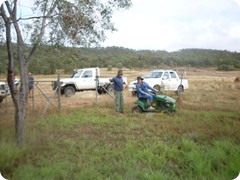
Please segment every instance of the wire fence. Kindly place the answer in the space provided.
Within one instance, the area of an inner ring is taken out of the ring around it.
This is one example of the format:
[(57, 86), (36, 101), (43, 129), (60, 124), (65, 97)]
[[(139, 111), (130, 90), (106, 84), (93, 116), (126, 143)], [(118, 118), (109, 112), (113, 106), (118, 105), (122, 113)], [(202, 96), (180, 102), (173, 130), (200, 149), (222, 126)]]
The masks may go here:
[[(62, 110), (71, 107), (80, 107), (83, 105), (98, 103), (100, 98), (98, 93), (99, 81), (98, 77), (96, 77), (96, 89), (91, 91), (81, 92), (83, 93), (76, 94), (72, 97), (68, 97), (68, 98), (61, 94), (60, 79), (60, 75), (59, 73), (57, 79), (45, 80), (35, 80), (34, 85), (32, 91), (28, 95), (28, 112), (36, 114), (40, 116), (43, 116), (48, 113), (58, 113), (60, 114)], [(13, 104), (11, 95), (7, 95), (4, 99), (2, 103), (0, 103), (0, 114), (2, 113), (15, 114), (15, 109)], [(112, 93), (108, 92), (104, 87), (100, 87), (105, 90), (108, 97), (112, 101), (113, 97)]]
[[(49, 109), (51, 109), (51, 111), (55, 111), (59, 113), (61, 112), (61, 97), (60, 91), (57, 91), (61, 89), (57, 87), (57, 88), (53, 90), (52, 81), (57, 81), (57, 83), (60, 87), (59, 79), (60, 81), (60, 74), (58, 74), (58, 76), (57, 80), (34, 80), (34, 85), (31, 91), (31, 94), (29, 91), (28, 98), (28, 112), (37, 112), (40, 116), (44, 115), (47, 111)], [(14, 106), (13, 104), (11, 95), (10, 94), (6, 96), (5, 97), (0, 105), (0, 113), (4, 113), (13, 114), (15, 113)], [(5, 83), (7, 82), (5, 81), (1, 81)]]
[[(68, 98), (61, 96), (60, 79), (60, 72), (56, 79), (46, 80), (34, 80), (34, 86), (33, 90), (31, 94), (29, 94), (28, 101), (28, 112), (33, 113), (39, 116), (43, 116), (48, 113), (56, 113), (60, 114), (63, 109), (70, 106), (75, 107), (81, 107), (84, 103), (84, 105), (88, 104), (99, 103), (99, 95), (97, 91), (97, 87), (99, 86), (98, 77), (96, 77), (96, 91), (94, 91), (83, 93), (79, 96), (74, 94), (74, 97)], [(8, 95), (3, 101), (0, 105), (0, 113), (13, 114), (15, 113), (15, 109), (12, 100), (11, 95)], [(181, 106), (183, 95), (181, 91), (176, 98), (177, 108), (180, 108)], [(113, 95), (107, 91), (104, 87), (101, 87), (105, 90), (108, 97), (104, 96), (103, 99), (107, 99), (113, 102)], [(53, 82), (57, 82), (58, 87), (56, 85), (54, 90)], [(182, 85), (183, 74), (181, 77), (181, 83)], [(131, 98), (129, 101), (130, 102), (134, 101)], [(129, 99), (130, 94), (126, 96)]]

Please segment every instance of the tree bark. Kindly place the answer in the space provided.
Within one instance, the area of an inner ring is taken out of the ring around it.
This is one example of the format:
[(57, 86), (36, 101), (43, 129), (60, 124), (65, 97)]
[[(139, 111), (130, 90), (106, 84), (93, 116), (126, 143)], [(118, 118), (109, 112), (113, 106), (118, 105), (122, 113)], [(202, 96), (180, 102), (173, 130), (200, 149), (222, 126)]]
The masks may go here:
[[(15, 109), (15, 124), (16, 140), (18, 145), (19, 145), (23, 144), (24, 136), (24, 128), (25, 120), (27, 116), (27, 112), (28, 104), (27, 102), (28, 98), (28, 84), (27, 71), (28, 67), (25, 62), (23, 55), (23, 45), (24, 45), (19, 27), (16, 20), (16, 10), (14, 7), (12, 12), (11, 10), (10, 12), (10, 6), (8, 2), (6, 1), (5, 3), (8, 9), (10, 16), (8, 17), (3, 7), (1, 7), (1, 14), (4, 20), (6, 29), (6, 41), (8, 56), (8, 74), (7, 79)], [(17, 88), (14, 83), (14, 76), (15, 72), (14, 67), (14, 62), (13, 49), (12, 40), (11, 33), (12, 35), (11, 28), (13, 24), (16, 31), (18, 41), (17, 45), (18, 57), (18, 62), (20, 66), (20, 76), (21, 80), (20, 89)], [(15, 4), (16, 6), (16, 2), (15, 0)]]
[[(40, 33), (36, 42), (33, 46), (32, 49), (26, 59), (24, 57), (24, 43), (21, 31), (18, 23), (17, 16), (17, 0), (14, 0), (11, 5), (7, 0), (0, 8), (0, 15), (2, 16), (5, 23), (6, 31), (6, 41), (8, 56), (8, 74), (7, 79), (15, 109), (15, 128), (17, 144), (23, 144), (24, 138), (24, 126), (28, 111), (28, 67), (32, 57), (36, 49), (44, 34), (45, 26), (47, 17), (43, 18), (41, 26)], [(17, 58), (20, 69), (20, 87), (19, 89), (15, 86), (14, 81), (14, 76), (15, 72), (14, 65), (13, 46), (11, 34), (12, 34), (12, 28), (13, 26), (17, 36)], [(6, 11), (3, 6), (5, 5)], [(56, 3), (58, 1), (55, 1), (55, 5)]]

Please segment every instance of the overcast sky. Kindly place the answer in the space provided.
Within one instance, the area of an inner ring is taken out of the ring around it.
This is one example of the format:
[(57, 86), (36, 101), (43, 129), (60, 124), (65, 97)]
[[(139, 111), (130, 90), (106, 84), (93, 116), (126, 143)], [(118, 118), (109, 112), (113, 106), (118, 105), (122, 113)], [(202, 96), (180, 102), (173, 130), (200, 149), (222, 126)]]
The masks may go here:
[[(214, 49), (234, 51), (240, 52), (240, 0), (132, 0), (133, 6), (129, 9), (116, 12), (113, 17), (113, 21), (118, 31), (111, 33), (107, 33), (107, 40), (101, 46), (119, 46), (127, 48), (136, 49), (162, 50), (173, 51), (185, 48), (195, 48)], [(21, 5), (29, 6), (30, 0), (20, 0)], [(22, 6), (22, 13), (30, 8)]]
[(110, 33), (106, 34), (108, 38), (102, 46), (120, 46), (133, 49), (140, 49), (163, 50), (172, 51), (187, 48), (200, 48), (236, 51), (240, 52), (240, 0), (132, 0), (133, 6), (128, 10), (117, 12), (114, 16), (113, 21), (119, 32)]

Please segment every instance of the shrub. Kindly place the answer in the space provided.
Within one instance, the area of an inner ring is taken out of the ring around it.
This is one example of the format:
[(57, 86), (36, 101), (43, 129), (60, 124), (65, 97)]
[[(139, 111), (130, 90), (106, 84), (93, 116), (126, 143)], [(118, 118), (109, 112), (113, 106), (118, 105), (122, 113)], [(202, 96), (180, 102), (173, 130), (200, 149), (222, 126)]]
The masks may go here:
[(116, 65), (119, 70), (121, 70), (123, 68), (123, 64), (121, 63), (119, 63)]
[(112, 71), (112, 65), (108, 65), (108, 69), (107, 67), (108, 71)]
[(223, 65), (219, 65), (218, 68), (219, 71), (229, 71), (234, 70), (234, 67), (232, 65), (222, 64)]

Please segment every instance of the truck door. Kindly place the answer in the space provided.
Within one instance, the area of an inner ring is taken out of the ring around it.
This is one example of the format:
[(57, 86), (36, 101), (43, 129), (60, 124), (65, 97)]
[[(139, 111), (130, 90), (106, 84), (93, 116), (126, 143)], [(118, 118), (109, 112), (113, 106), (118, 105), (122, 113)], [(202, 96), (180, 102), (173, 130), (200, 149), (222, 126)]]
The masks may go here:
[(164, 90), (169, 90), (170, 88), (170, 76), (168, 72), (164, 72), (162, 79), (162, 83), (160, 83), (164, 86)]
[(80, 80), (81, 84), (78, 86), (81, 87), (81, 89), (94, 89), (96, 85), (94, 74), (92, 70), (86, 70), (82, 73), (81, 78), (81, 82)]
[(170, 84), (169, 88), (171, 88), (168, 90), (177, 90), (179, 85), (180, 85), (180, 78), (179, 80), (178, 76), (175, 71), (171, 71), (169, 72), (170, 74)]

